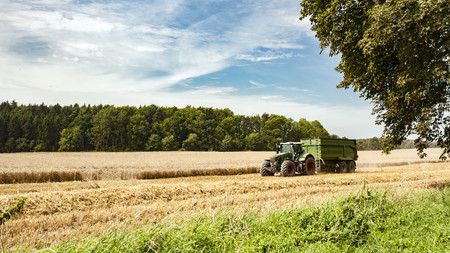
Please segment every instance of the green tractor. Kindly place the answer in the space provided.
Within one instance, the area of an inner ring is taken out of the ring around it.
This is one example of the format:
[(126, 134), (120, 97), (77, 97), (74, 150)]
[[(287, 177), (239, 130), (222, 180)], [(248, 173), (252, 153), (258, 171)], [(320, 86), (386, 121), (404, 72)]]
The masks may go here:
[(276, 172), (280, 172), (281, 176), (286, 177), (290, 177), (295, 176), (296, 172), (306, 175), (311, 175), (315, 174), (315, 161), (314, 156), (308, 153), (304, 152), (302, 146), (303, 142), (288, 142), (286, 143), (281, 143), (277, 148), (277, 153), (269, 158), (269, 159), (264, 161), (260, 168), (260, 172), (262, 176), (273, 176)]
[(260, 169), (261, 176), (272, 176), (277, 172), (286, 177), (291, 177), (298, 173), (304, 175), (312, 175), (316, 172), (353, 173), (356, 169), (356, 161), (358, 157), (356, 140), (352, 139), (341, 139), (318, 138), (314, 139), (302, 139), (301, 142), (291, 142), (281, 143), (277, 148), (277, 153), (264, 161)]

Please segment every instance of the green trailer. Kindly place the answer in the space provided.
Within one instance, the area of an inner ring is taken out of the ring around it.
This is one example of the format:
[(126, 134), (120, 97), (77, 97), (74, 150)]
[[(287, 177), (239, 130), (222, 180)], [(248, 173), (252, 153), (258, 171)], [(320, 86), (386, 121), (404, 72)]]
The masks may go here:
[(356, 168), (356, 161), (358, 157), (357, 152), (357, 147), (356, 140), (352, 139), (340, 139), (320, 138), (315, 139), (303, 139), (301, 140), (304, 151), (314, 156), (315, 160), (316, 171), (321, 172), (335, 172), (339, 173), (346, 172), (354, 172)]
[(341, 173), (345, 172), (350, 173), (356, 171), (356, 161), (358, 157), (357, 152), (356, 140), (346, 139), (317, 138), (315, 139), (303, 139), (299, 142), (291, 142), (281, 143), (277, 148), (277, 153), (264, 161), (260, 169), (261, 176), (271, 176), (278, 172), (283, 176), (293, 176), (297, 173), (307, 175), (311, 175), (317, 172), (332, 172)]

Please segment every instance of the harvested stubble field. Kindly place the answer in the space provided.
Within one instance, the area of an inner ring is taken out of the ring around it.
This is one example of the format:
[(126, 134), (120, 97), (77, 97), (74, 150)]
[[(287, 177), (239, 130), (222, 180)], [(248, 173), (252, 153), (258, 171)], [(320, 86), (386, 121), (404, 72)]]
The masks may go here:
[[(257, 174), (247, 174), (223, 176), (184, 177), (148, 180), (135, 180), (137, 173), (153, 169), (175, 171), (227, 169), (240, 168), (257, 168), (263, 159), (271, 154), (270, 152), (206, 153), (182, 152), (156, 153), (84, 153), (4, 154), (0, 156), (0, 173), (25, 172), (60, 171), (70, 170), (78, 171), (83, 175), (99, 175), (98, 180), (85, 179), (81, 181), (44, 183), (0, 184), (0, 209), (5, 210), (20, 197), (28, 198), (24, 213), (15, 217), (1, 226), (1, 244), (4, 249), (10, 249), (26, 244), (33, 248), (47, 247), (61, 243), (73, 238), (94, 237), (115, 229), (126, 229), (130, 230), (166, 219), (184, 219), (201, 215), (213, 216), (224, 210), (231, 210), (238, 213), (250, 210), (257, 210), (265, 213), (287, 208), (296, 208), (308, 205), (315, 205), (334, 198), (357, 192), (366, 184), (371, 188), (388, 188), (399, 193), (434, 188), (440, 188), (450, 185), (450, 162), (436, 163), (440, 150), (431, 150), (428, 162), (418, 163), (414, 150), (398, 150), (388, 157), (381, 156), (378, 152), (366, 151), (360, 153), (358, 173), (348, 174), (320, 174), (312, 176), (298, 176), (293, 178), (271, 177), (261, 177)], [(123, 177), (125, 171), (129, 176)]]

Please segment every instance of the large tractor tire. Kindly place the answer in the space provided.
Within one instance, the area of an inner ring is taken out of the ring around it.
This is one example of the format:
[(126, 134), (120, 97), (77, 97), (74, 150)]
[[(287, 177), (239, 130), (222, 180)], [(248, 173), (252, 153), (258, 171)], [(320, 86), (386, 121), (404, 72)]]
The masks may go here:
[(356, 168), (356, 164), (355, 161), (351, 160), (353, 161), (347, 161), (347, 171), (348, 173), (352, 173), (355, 172)]
[(296, 167), (294, 162), (290, 160), (286, 160), (282, 163), (281, 168), (281, 176), (286, 177), (291, 177), (295, 176), (295, 173)]
[(272, 176), (275, 174), (269, 171), (270, 166), (270, 162), (268, 161), (264, 161), (261, 166), (260, 168), (260, 172), (261, 176)]
[(315, 161), (313, 157), (309, 156), (308, 156), (305, 161), (305, 169), (304, 171), (306, 175), (314, 175), (315, 173), (316, 168), (315, 167)]
[(336, 173), (346, 173), (347, 171), (347, 162), (345, 161), (340, 161), (336, 164), (338, 165), (336, 168)]

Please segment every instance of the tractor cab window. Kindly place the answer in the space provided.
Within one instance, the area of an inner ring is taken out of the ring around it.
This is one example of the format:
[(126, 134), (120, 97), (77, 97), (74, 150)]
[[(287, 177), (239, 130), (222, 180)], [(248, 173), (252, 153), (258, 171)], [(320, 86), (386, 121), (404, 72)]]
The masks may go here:
[(302, 152), (302, 146), (300, 145), (295, 145), (293, 146), (294, 152), (294, 158), (298, 158)]
[(292, 145), (281, 145), (281, 153), (293, 153), (294, 151)]
[(293, 146), (294, 150), (295, 155), (296, 154), (300, 153), (301, 149), (301, 145), (295, 145)]

